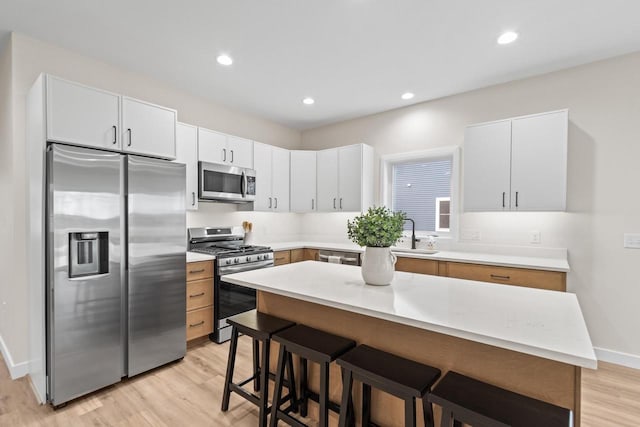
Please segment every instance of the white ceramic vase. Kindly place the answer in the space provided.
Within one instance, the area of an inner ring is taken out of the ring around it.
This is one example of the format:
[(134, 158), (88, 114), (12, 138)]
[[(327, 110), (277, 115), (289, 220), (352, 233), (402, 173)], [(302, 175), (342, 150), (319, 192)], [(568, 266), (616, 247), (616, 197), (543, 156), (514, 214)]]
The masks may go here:
[(366, 247), (361, 268), (362, 276), (366, 284), (380, 286), (389, 285), (393, 279), (397, 257), (391, 251), (390, 247)]

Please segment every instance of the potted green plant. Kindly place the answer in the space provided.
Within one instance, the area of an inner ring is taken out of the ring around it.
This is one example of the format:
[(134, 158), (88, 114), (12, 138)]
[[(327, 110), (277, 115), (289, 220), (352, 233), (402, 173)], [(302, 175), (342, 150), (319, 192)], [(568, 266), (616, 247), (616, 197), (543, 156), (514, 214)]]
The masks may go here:
[(372, 285), (387, 285), (391, 283), (395, 270), (396, 257), (389, 248), (394, 245), (402, 235), (406, 215), (402, 212), (394, 212), (385, 207), (371, 207), (367, 212), (356, 217), (351, 221), (347, 221), (348, 237), (358, 245), (365, 247), (365, 252), (362, 262), (362, 275), (365, 283)]

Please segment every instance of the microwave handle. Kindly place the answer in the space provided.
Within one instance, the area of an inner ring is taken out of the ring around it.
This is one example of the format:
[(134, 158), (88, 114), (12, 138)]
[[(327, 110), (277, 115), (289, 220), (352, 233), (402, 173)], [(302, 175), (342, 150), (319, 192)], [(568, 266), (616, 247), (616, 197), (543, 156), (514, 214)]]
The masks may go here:
[(243, 198), (247, 197), (246, 196), (247, 182), (247, 178), (245, 173), (243, 170), (242, 174), (241, 183), (241, 193)]

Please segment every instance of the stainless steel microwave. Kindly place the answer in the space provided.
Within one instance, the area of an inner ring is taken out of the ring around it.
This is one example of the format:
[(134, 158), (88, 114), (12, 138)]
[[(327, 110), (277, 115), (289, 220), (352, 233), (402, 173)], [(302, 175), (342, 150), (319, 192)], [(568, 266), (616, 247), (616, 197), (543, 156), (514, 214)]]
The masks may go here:
[(203, 200), (207, 200), (239, 203), (255, 201), (256, 187), (256, 172), (252, 169), (242, 168), (234, 166), (223, 165), (204, 162), (199, 162), (199, 198)]

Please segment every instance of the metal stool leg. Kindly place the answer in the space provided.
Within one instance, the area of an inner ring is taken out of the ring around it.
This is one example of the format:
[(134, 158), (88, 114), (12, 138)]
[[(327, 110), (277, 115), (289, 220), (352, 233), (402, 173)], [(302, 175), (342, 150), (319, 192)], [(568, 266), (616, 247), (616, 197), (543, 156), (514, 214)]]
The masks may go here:
[(253, 338), (253, 373), (255, 377), (254, 380), (254, 391), (260, 391), (260, 377), (259, 372), (260, 374), (259, 353), (259, 340)]
[(278, 422), (278, 418), (279, 402), (281, 398), (282, 394), (283, 380), (285, 368), (285, 363), (286, 353), (285, 346), (281, 344), (280, 346), (277, 366), (276, 373), (276, 380), (275, 384), (273, 400), (271, 412), (271, 416), (269, 426), (272, 427), (276, 427)]
[(308, 382), (307, 375), (308, 363), (307, 359), (300, 357), (300, 389), (301, 401), (300, 405), (299, 412), (302, 417), (306, 417), (308, 413)]
[(289, 394), (291, 397), (291, 403), (292, 411), (298, 413), (298, 401), (297, 397), (295, 377), (293, 367), (293, 358), (291, 353), (287, 351), (287, 375), (289, 387)]
[(267, 419), (268, 413), (267, 409), (268, 405), (269, 376), (269, 372), (270, 340), (266, 340), (262, 349), (262, 369), (260, 369), (260, 390), (259, 413), (259, 427), (267, 427)]
[(362, 427), (370, 427), (371, 411), (371, 386), (367, 384), (363, 383), (362, 386)]
[(234, 326), (232, 329), (232, 333), (229, 352), (227, 369), (226, 373), (221, 410), (224, 412), (228, 410), (230, 397), (230, 383), (232, 383), (235, 364), (235, 360), (237, 348), (238, 334), (237, 328)]
[(415, 399), (412, 397), (405, 399), (405, 427), (416, 427), (416, 408)]
[(320, 363), (320, 379), (319, 402), (319, 427), (328, 427), (328, 406), (329, 398), (328, 394), (329, 370), (329, 363)]
[(352, 372), (350, 370), (346, 370), (342, 367), (343, 385), (343, 389), (341, 401), (341, 407), (339, 419), (339, 427), (347, 427), (348, 423), (351, 425), (351, 409), (350, 405), (351, 401), (351, 395), (353, 380)]

